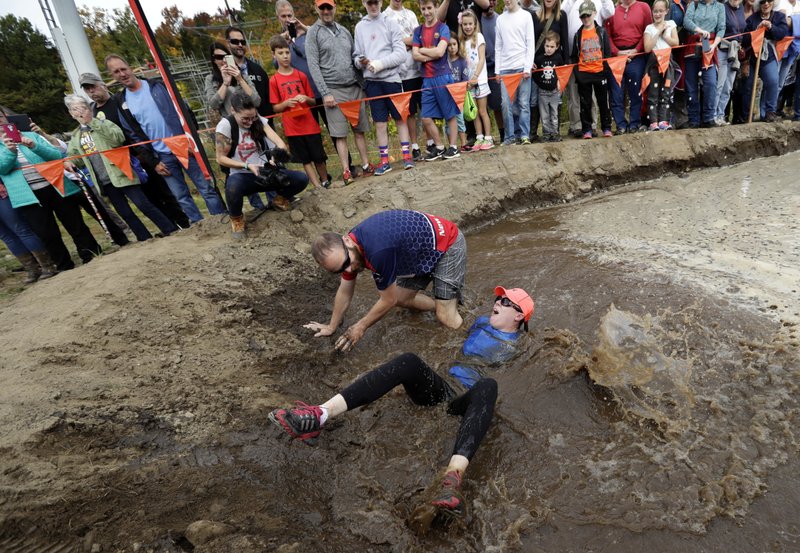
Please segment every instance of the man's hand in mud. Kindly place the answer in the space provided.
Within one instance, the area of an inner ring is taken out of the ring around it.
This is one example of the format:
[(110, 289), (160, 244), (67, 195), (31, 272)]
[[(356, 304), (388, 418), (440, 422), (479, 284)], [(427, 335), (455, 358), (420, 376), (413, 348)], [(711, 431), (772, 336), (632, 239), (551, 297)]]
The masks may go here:
[(356, 324), (347, 329), (343, 335), (338, 338), (335, 344), (335, 349), (344, 353), (349, 352), (363, 336), (365, 331), (362, 327)]
[(335, 332), (336, 328), (329, 325), (312, 321), (309, 323), (302, 326), (305, 328), (310, 329), (316, 332), (314, 337), (319, 337), (330, 336)]

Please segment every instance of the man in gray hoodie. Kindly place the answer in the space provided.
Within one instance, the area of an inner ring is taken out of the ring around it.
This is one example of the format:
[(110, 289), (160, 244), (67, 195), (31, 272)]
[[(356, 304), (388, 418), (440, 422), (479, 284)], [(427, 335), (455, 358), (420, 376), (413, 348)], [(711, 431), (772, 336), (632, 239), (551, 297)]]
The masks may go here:
[(400, 71), (406, 59), (406, 49), (403, 39), (403, 33), (397, 22), (381, 13), (381, 0), (361, 0), (368, 13), (356, 26), (353, 59), (356, 68), (364, 71), (366, 95), (370, 100), (370, 107), (375, 125), (381, 162), (375, 171), (375, 175), (382, 175), (392, 170), (389, 160), (388, 119), (390, 115), (395, 120), (400, 140), (405, 169), (410, 169), (414, 167), (411, 155), (409, 133), (408, 127), (391, 99), (386, 96), (403, 92)]
[[(347, 29), (335, 22), (335, 0), (316, 0), (316, 8), (319, 18), (308, 30), (306, 41), (306, 53), (310, 74), (322, 97), (327, 116), (330, 135), (334, 140), (339, 158), (344, 169), (343, 178), (345, 186), (354, 181), (347, 164), (349, 153), (347, 142), (348, 129), (352, 126), (337, 105), (340, 103), (363, 99), (364, 93), (359, 83), (360, 75), (352, 62), (354, 44), (353, 37)], [(369, 130), (369, 122), (366, 111), (366, 104), (362, 102), (359, 108), (359, 122), (353, 129), (356, 145), (361, 159), (363, 173), (370, 174), (374, 172), (374, 167), (369, 163), (364, 133)]]

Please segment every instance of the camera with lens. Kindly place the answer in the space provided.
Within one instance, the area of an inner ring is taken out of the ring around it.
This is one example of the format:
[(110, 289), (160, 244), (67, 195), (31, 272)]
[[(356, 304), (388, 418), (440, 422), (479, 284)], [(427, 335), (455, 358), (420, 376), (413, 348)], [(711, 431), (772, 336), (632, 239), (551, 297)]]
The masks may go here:
[(274, 148), (268, 151), (268, 157), (274, 163), (268, 163), (260, 167), (257, 179), (262, 186), (269, 189), (278, 191), (283, 189), (289, 185), (290, 181), (289, 177), (286, 173), (285, 165), (290, 159), (290, 155), (286, 150), (279, 148)]

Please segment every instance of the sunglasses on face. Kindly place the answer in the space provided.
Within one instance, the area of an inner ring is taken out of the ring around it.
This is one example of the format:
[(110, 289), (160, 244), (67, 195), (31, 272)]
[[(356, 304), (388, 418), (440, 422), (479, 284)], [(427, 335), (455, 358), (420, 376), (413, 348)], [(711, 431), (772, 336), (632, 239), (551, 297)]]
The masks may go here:
[(243, 46), (247, 43), (245, 39), (229, 39), (228, 41), (231, 45), (235, 45), (239, 46), (239, 45)]
[(321, 11), (329, 11), (333, 10), (333, 6), (329, 5), (322, 5), (317, 7)]
[(224, 59), (226, 55), (222, 55), (214, 54), (213, 57), (214, 60), (220, 61), (224, 60)]
[(351, 260), (348, 249), (343, 243), (345, 255), (345, 259), (340, 269), (336, 271), (335, 270), (335, 274), (340, 274), (344, 272), (349, 267), (351, 263)]
[(497, 296), (495, 300), (496, 302), (499, 301), (502, 306), (507, 307), (511, 307), (522, 314), (522, 309), (517, 305), (511, 301), (508, 297), (504, 296)]

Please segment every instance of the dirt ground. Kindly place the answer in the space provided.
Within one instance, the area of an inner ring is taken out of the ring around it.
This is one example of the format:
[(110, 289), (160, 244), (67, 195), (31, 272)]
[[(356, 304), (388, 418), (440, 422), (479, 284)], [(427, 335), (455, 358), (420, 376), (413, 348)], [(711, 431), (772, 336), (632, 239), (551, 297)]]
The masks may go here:
[[(260, 456), (282, 454), (266, 434), (266, 412), (298, 398), (297, 390), (309, 390), (307, 375), (316, 374), (333, 388), (346, 369), (325, 340), (313, 340), (302, 325), (310, 320), (327, 320), (337, 280), (318, 269), (310, 254), (309, 241), (322, 230), (345, 231), (367, 216), (383, 209), (415, 208), (454, 220), (467, 232), (512, 212), (569, 200), (609, 186), (698, 168), (720, 166), (800, 149), (800, 124), (759, 124), (686, 132), (660, 133), (497, 149), (452, 161), (421, 164), (414, 170), (356, 182), (346, 189), (309, 193), (291, 213), (268, 212), (249, 224), (247, 241), (232, 242), (227, 219), (210, 218), (177, 235), (131, 246), (34, 286), (1, 305), (0, 383), (0, 551), (192, 551), (200, 552), (299, 551), (325, 536), (305, 536), (292, 529), (292, 520), (264, 508), (262, 482), (274, 482)], [(374, 520), (374, 532), (381, 532), (381, 520)], [(360, 296), (370, 296), (368, 286), (362, 286)]]

